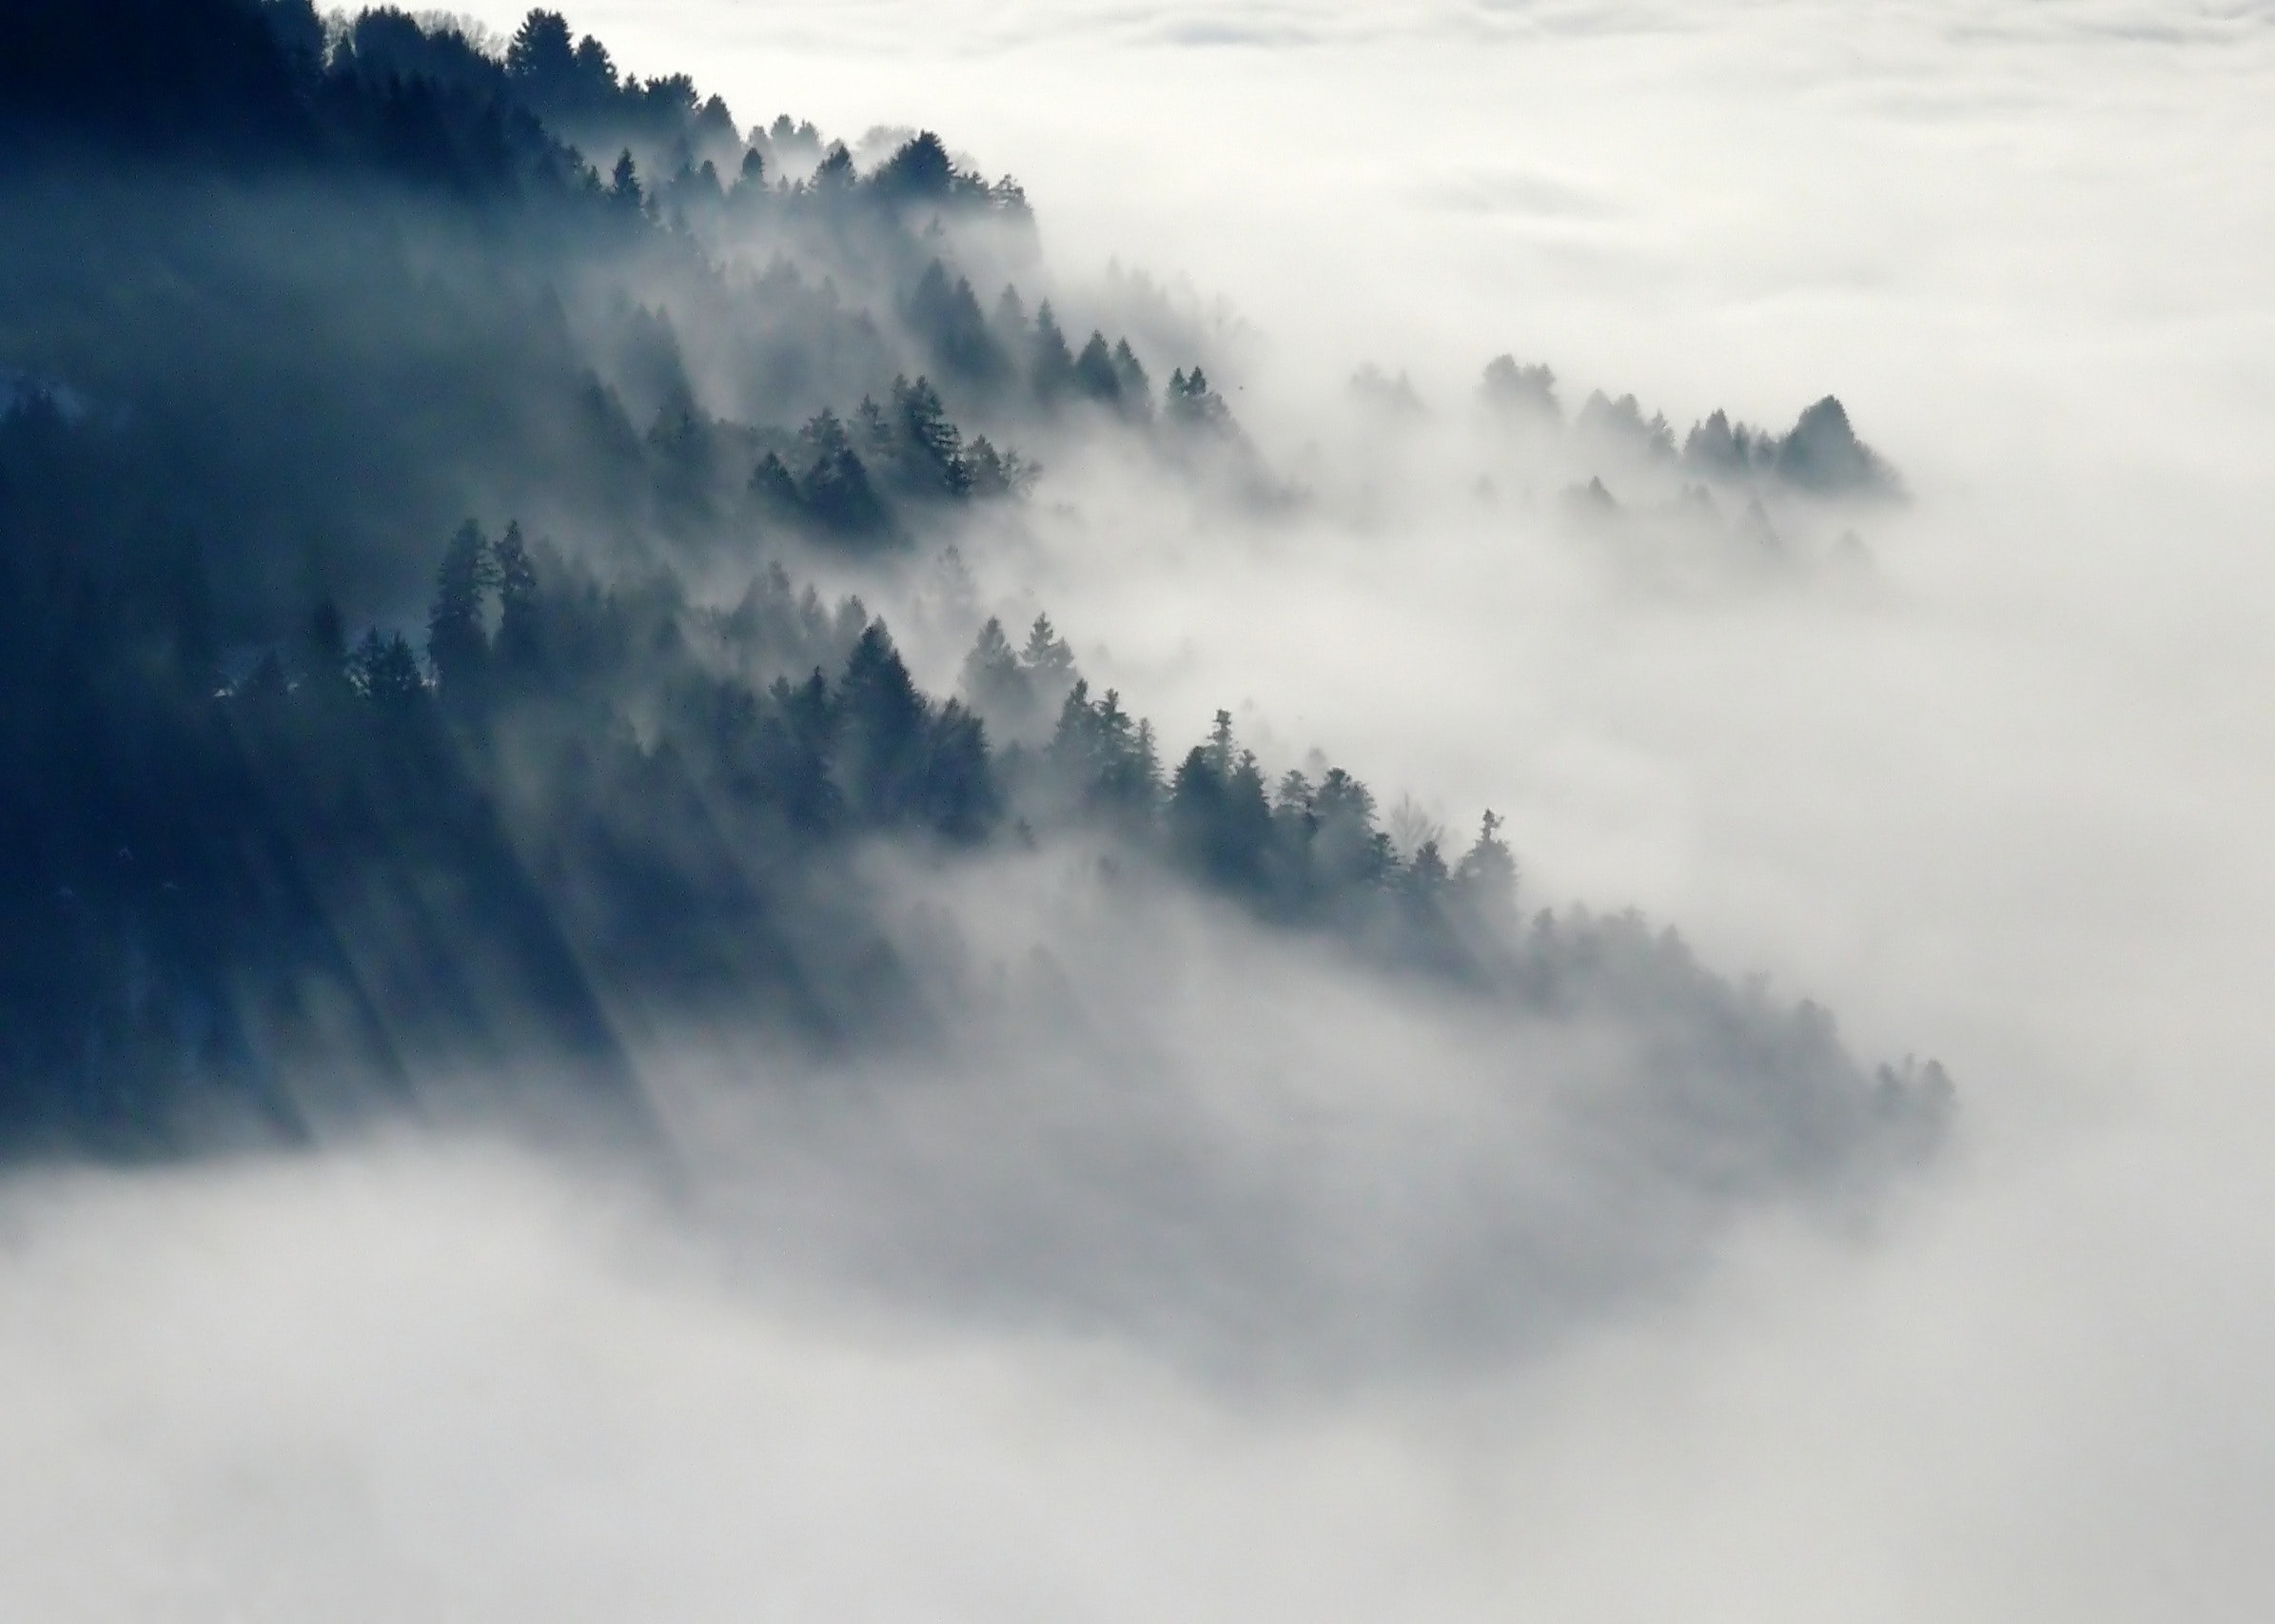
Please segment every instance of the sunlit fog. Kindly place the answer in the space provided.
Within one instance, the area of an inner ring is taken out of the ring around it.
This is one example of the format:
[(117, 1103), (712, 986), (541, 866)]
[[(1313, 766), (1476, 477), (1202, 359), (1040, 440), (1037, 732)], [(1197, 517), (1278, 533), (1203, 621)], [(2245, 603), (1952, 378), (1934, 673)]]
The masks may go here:
[(45, 1620), (2262, 1620), (2275, 1608), (2275, 1211), (2264, 967), (2275, 962), (2275, 11), (2259, 3), (1094, 5), (618, 1), (324, 13), (303, 0), (20, 0), (0, 18), (0, 1615)]

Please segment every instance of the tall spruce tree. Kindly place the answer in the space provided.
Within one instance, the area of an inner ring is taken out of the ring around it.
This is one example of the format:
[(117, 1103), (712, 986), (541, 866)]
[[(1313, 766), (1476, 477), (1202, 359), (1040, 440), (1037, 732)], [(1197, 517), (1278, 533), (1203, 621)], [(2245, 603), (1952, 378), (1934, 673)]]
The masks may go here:
[(456, 703), (474, 698), (486, 675), (490, 647), (485, 623), (485, 597), (500, 581), (499, 566), (488, 538), (471, 519), (452, 538), (437, 573), (435, 596), (428, 616), (427, 658), (445, 697)]

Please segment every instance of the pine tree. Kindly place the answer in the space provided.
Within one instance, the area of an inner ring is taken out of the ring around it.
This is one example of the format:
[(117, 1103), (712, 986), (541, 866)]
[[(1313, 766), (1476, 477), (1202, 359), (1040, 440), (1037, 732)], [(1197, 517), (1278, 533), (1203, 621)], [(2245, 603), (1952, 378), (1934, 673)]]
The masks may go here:
[(500, 602), (500, 620), (495, 649), (500, 663), (510, 670), (526, 673), (539, 663), (540, 647), (539, 587), (535, 568), (518, 520), (510, 523), (495, 548), (493, 558)]
[(802, 510), (823, 529), (848, 538), (874, 538), (888, 537), (893, 529), (891, 514), (877, 493), (842, 421), (825, 407), (800, 430), (801, 452), (811, 460), (796, 487)]
[(414, 707), (426, 696), (416, 655), (406, 638), (399, 632), (383, 636), (375, 627), (367, 631), (350, 659), (351, 676), (356, 690), (383, 712), (401, 714)]
[(1274, 824), (1261, 769), (1253, 753), (1237, 748), (1229, 712), (1218, 711), (1208, 743), (1190, 750), (1172, 780), (1168, 816), (1171, 850), (1187, 867), (1211, 883), (1226, 890), (1257, 893), (1265, 888)]
[(454, 535), (437, 573), (436, 593), (428, 616), (428, 658), (444, 695), (457, 701), (473, 697), (482, 680), (488, 661), (489, 642), (484, 623), (485, 594), (499, 583), (499, 567), (487, 538), (477, 524), (469, 520)]
[(919, 477), (952, 497), (969, 495), (972, 478), (963, 460), (960, 431), (947, 416), (941, 398), (927, 378), (920, 376), (912, 385), (896, 377), (893, 393), (896, 426), (902, 443), (919, 467)]
[(1140, 418), (1149, 418), (1153, 409), (1148, 376), (1126, 337), (1116, 342), (1111, 359), (1119, 382), (1120, 402), (1125, 412)]
[(1005, 358), (995, 336), (991, 333), (968, 279), (958, 277), (951, 285), (945, 266), (937, 258), (931, 263), (910, 299), (909, 324), (925, 342), (945, 374), (986, 388), (999, 382), (1005, 369)]
[(1038, 306), (1033, 334), (1030, 342), (1030, 382), (1038, 400), (1046, 403), (1054, 401), (1070, 388), (1074, 382), (1074, 358), (1048, 300)]
[(750, 493), (762, 506), (782, 514), (794, 514), (802, 506), (802, 499), (794, 478), (776, 451), (769, 451), (754, 470), (749, 485)]
[(992, 337), (1004, 350), (1014, 357), (1024, 355), (1030, 339), (1031, 330), (1024, 303), (1015, 286), (1007, 284), (998, 298), (991, 318)]
[(873, 825), (887, 825), (899, 821), (914, 809), (925, 747), (929, 709), (881, 620), (869, 626), (856, 641), (835, 693), (835, 709), (841, 777), (849, 803)]
[(1317, 831), (1310, 851), (1319, 883), (1331, 890), (1367, 890), (1380, 883), (1389, 868), (1387, 836), (1374, 829), (1375, 798), (1365, 784), (1340, 767), (1326, 770), (1310, 801)]
[(1073, 364), (1072, 380), (1079, 392), (1088, 398), (1117, 408), (1121, 403), (1122, 379), (1103, 334), (1094, 330)]
[(1031, 624), (1021, 656), (1021, 662), (1033, 680), (1037, 691), (1046, 700), (1059, 694), (1072, 678), (1076, 660), (1070, 646), (1057, 635), (1047, 614), (1039, 614)]
[(1042, 468), (1014, 448), (999, 452), (985, 435), (976, 435), (964, 449), (961, 460), (970, 480), (970, 494), (977, 498), (1013, 498), (1026, 496), (1040, 477)]
[(1026, 731), (1033, 719), (1034, 696), (1031, 679), (1009, 642), (998, 617), (989, 617), (963, 663), (960, 691), (976, 713), (995, 722), (999, 731), (1012, 737)]
[(577, 62), (568, 24), (560, 13), (533, 9), (517, 30), (507, 49), (506, 66), (510, 75), (543, 95), (569, 82), (576, 72)]
[(1422, 844), (1406, 866), (1405, 880), (1408, 891), (1418, 899), (1426, 899), (1436, 896), (1448, 881), (1447, 870), (1436, 841), (1428, 840)]
[(1206, 753), (1210, 771), (1221, 779), (1228, 774), (1234, 764), (1234, 740), (1233, 718), (1228, 711), (1221, 709), (1215, 713)]
[(969, 842), (981, 838), (996, 816), (998, 807), (983, 720), (955, 700), (949, 700), (927, 726), (915, 810), (926, 826), (950, 839)]
[(1456, 868), (1454, 880), (1467, 897), (1480, 904), (1505, 910), (1514, 902), (1518, 886), (1517, 866), (1506, 843), (1499, 835), (1505, 821), (1489, 810), (1484, 812), (1478, 841)]
[(1229, 409), (1221, 396), (1213, 391), (1202, 367), (1196, 365), (1188, 373), (1181, 369), (1173, 373), (1167, 390), (1165, 411), (1170, 420), (1193, 427), (1216, 431), (1226, 430), (1231, 425)]

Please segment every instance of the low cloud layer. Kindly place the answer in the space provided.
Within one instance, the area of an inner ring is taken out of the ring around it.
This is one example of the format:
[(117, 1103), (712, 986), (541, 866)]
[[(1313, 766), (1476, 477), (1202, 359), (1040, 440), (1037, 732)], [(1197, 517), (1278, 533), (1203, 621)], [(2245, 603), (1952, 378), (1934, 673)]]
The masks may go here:
[(1402, 1605), (1452, 1619), (1503, 1617), (1513, 1601), (1588, 1620), (1677, 1607), (1704, 1618), (2003, 1616), (2048, 1608), (2113, 1620), (2167, 1608), (2241, 1621), (2266, 1599), (2257, 1548), (2272, 1418), (2255, 1381), (2275, 1328), (2228, 1281), (2266, 1262), (2248, 1157), (2209, 1158), (2191, 1137), (2137, 1136), (2132, 1144), (1934, 1184), (1892, 1245), (1865, 1246), (1771, 1225), (1728, 1253), (1713, 1287), (1584, 1339), (1523, 1373), (1335, 1398), (1198, 1388), (1095, 1329), (993, 1326), (845, 1301), (696, 1247), (638, 1199), (497, 1154), (417, 1151), (10, 1190), (0, 1428), (13, 1464), (0, 1597), (28, 1615), (94, 1619), (477, 1618), (744, 1617), (755, 1603), (797, 1617), (1002, 1614), (1144, 1619), (1175, 1610), (1359, 1619)]
[[(888, 5), (824, 13), (685, 2), (576, 12), (642, 73), (696, 65), (744, 117), (931, 127), (1025, 182), (1061, 299), (1116, 332), (1191, 335), (1269, 480), (1237, 464), (1172, 482), (1127, 446), (1055, 444), (1025, 516), (960, 538), (968, 575), (860, 581), (930, 690), (951, 693), (973, 618), (1049, 611), (1086, 674), (1184, 746), (1224, 707), (1271, 773), (1347, 763), (1419, 832), (1505, 814), (1527, 910), (1641, 905), (1651, 924), (1607, 929), (1648, 996), (1548, 1016), (1374, 967), (1346, 940), (1266, 929), (1239, 903), (1163, 890), (1088, 846), (998, 852), (973, 871), (867, 852), (860, 891), (917, 1015), (874, 1051), (755, 1041), (731, 1022), (617, 1024), (668, 1153), (626, 1172), (447, 1133), (181, 1168), (11, 1176), (0, 1215), (0, 1613), (55, 1618), (1353, 1617), (2259, 1619), (2275, 1598), (2258, 1523), (2275, 1487), (2260, 988), (2275, 911), (2262, 597), (2270, 391), (2264, 114), (2275, 44), (2260, 12), (1919, 5), (1859, 19), (1823, 8), (1212, 10), (1207, 18)], [(1697, 519), (1678, 463), (1508, 433), (1480, 396), (1501, 353), (1686, 434), (1716, 410), (1780, 434), (1832, 394), (1910, 500), (1855, 506), (1762, 484), (1770, 552), (1729, 488)], [(1963, 1091), (1946, 1153), (1866, 1134), (1877, 1061), (1942, 1057)], [(1195, 289), (1160, 300), (1108, 268), (1111, 257)], [(1837, 1048), (1795, 1024), (1802, 996), (1838, 1013)], [(1726, 1085), (1798, 1077), (1801, 1106)], [(1652, 954), (1670, 921), (1708, 969)]]
[(1941, 1072), (1869, 1075), (1847, 1057), (1822, 1010), (1785, 1010), (1705, 972), (1680, 945), (1634, 921), (1542, 920), (1530, 946), (1534, 989), (1511, 1000), (1377, 972), (1324, 943), (1280, 940), (1232, 914), (1157, 893), (1157, 882), (1073, 858), (1000, 867), (942, 887), (903, 876), (901, 939), (940, 1008), (957, 1012), (937, 1035), (858, 1061), (798, 1064), (734, 1048), (667, 1047), (644, 1068), (704, 1224), (767, 1272), (792, 1272), (970, 1325), (1093, 1336), (1251, 1395), (1426, 1385), (1525, 1362), (1651, 1298), (1686, 1287), (1732, 1227), (1777, 1211), (1839, 1233), (1864, 1223), (1941, 1145), (1950, 1125)]

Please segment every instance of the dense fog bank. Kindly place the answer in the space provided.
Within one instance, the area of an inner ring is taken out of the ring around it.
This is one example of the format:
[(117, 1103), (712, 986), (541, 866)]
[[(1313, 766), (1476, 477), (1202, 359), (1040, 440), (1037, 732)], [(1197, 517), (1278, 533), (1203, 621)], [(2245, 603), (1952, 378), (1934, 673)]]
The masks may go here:
[(2015, 18), (1952, 0), (1852, 17), (1819, 7), (1168, 10), (646, 4), (452, 20), (226, 0), (14, 8), (0, 38), (0, 1436), (25, 1484), (0, 1507), (0, 1610), (66, 1617), (1281, 1615), (2258, 1618), (2271, 1591), (2252, 1515), (2269, 1487), (2261, 1033), (2250, 977), (2270, 946), (2263, 616), (2266, 29), (2256, 14), (2081, 3)]

